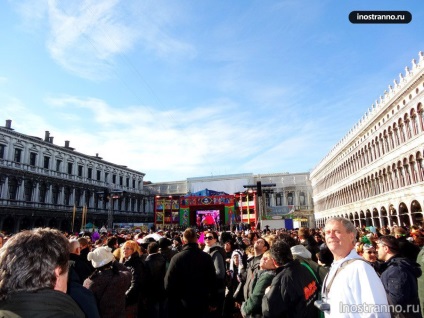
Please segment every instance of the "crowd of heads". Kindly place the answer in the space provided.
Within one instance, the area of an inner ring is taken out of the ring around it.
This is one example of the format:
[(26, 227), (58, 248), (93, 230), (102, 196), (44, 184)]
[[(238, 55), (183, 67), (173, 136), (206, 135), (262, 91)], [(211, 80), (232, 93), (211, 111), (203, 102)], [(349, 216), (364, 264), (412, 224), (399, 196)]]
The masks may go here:
[[(101, 233), (96, 236), (91, 233), (82, 233), (78, 235), (65, 235), (57, 230), (40, 228), (8, 237), (0, 235), (0, 276), (0, 297), (5, 297), (10, 291), (29, 290), (54, 287), (61, 274), (67, 272), (69, 253), (79, 254), (83, 249), (89, 249), (88, 258), (95, 269), (106, 266), (111, 262), (122, 258), (136, 252), (140, 255), (152, 253), (156, 253), (161, 249), (175, 249), (179, 251), (184, 244), (198, 244), (203, 249), (209, 241), (221, 244), (227, 253), (232, 254), (235, 258), (250, 257), (269, 251), (269, 255), (279, 267), (294, 258), (290, 249), (306, 240), (312, 241), (321, 247), (316, 256), (322, 265), (329, 266), (338, 253), (342, 254), (353, 248), (368, 261), (373, 262), (378, 258), (384, 260), (386, 254), (390, 255), (399, 253), (399, 243), (397, 238), (403, 237), (420, 248), (423, 244), (424, 231), (421, 226), (403, 227), (398, 226), (378, 228), (372, 227), (356, 228), (352, 222), (344, 218), (333, 218), (328, 220), (324, 228), (309, 229), (305, 227), (291, 230), (283, 229), (267, 229), (263, 231), (241, 230), (219, 232), (212, 230), (200, 231), (194, 227), (187, 228), (183, 231), (157, 231), (156, 239), (151, 236), (152, 232), (126, 232), (114, 234), (108, 233)], [(14, 274), (10, 273), (13, 268)]]

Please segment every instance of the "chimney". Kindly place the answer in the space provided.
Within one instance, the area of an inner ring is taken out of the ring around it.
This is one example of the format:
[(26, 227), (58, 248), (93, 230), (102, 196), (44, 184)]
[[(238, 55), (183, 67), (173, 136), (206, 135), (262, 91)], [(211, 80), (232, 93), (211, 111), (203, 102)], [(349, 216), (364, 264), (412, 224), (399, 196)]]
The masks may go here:
[(53, 141), (54, 137), (49, 137), (49, 142), (53, 144)]
[(4, 126), (8, 129), (11, 129), (11, 126), (12, 120), (8, 119), (10, 120), (6, 120), (6, 126)]
[(66, 140), (65, 143), (65, 148), (69, 148), (69, 145), (70, 141)]
[(45, 136), (44, 141), (49, 142), (49, 133), (50, 135), (49, 131), (45, 131)]
[(96, 157), (98, 157), (98, 153), (96, 153)]

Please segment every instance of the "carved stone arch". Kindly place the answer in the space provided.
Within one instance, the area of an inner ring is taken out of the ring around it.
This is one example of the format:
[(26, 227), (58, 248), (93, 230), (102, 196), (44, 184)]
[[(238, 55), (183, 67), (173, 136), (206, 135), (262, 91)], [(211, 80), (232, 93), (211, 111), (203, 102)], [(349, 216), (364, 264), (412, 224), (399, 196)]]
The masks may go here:
[(382, 227), (390, 225), (389, 222), (389, 216), (387, 211), (385, 207), (383, 206), (381, 206), (380, 209), (380, 218), (382, 223), (381, 225)]
[(373, 225), (371, 211), (368, 209), (366, 209), (365, 214), (365, 219), (367, 228), (368, 226), (372, 226)]
[(356, 227), (360, 227), (361, 225), (359, 215), (357, 211), (355, 211), (354, 214), (354, 224)]
[(411, 206), (410, 208), (412, 221), (413, 225), (416, 225), (421, 226), (423, 221), (423, 217), (422, 208), (421, 204), (416, 200), (414, 200), (411, 202)]
[(407, 206), (404, 202), (401, 202), (399, 205), (399, 218), (401, 223), (400, 226), (405, 226), (409, 227), (411, 224), (410, 216), (408, 207)]
[(378, 228), (382, 227), (381, 226), (380, 222), (380, 218), (378, 209), (374, 207), (372, 211), (373, 225), (374, 226)]

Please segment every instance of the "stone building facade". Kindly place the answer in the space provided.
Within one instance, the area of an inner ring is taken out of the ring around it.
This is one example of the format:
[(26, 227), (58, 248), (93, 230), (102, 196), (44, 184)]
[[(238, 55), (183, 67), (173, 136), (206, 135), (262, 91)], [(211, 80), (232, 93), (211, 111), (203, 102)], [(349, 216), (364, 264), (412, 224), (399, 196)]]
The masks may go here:
[(406, 67), (404, 74), (400, 74), (398, 79), (393, 82), (379, 99), (333, 148), (311, 173), (315, 214), (318, 226), (323, 226), (328, 217), (341, 216), (351, 219), (357, 226), (373, 226), (377, 227), (397, 225), (408, 226), (421, 223), (423, 218), (422, 209), (424, 202), (424, 168), (423, 164), (424, 134), (424, 54), (420, 51), (418, 61), (412, 59), (412, 68)]
[(145, 174), (120, 165), (104, 161), (98, 154), (92, 156), (80, 153), (70, 146), (70, 142), (66, 140), (64, 146), (55, 145), (50, 134), (47, 130), (44, 139), (23, 134), (13, 130), (11, 120), (7, 120), (5, 126), (0, 128), (0, 229), (9, 233), (15, 233), (23, 229), (44, 226), (49, 226), (68, 231), (74, 226), (74, 230), (81, 230), (82, 209), (86, 207), (87, 212), (86, 223), (93, 223), (96, 227), (107, 226), (112, 226), (111, 222), (132, 223), (148, 223), (153, 221), (153, 197), (148, 190), (143, 187), (143, 179)]
[[(185, 180), (155, 183), (149, 184), (150, 191), (158, 196), (165, 198), (169, 196), (180, 197), (206, 189), (222, 192), (233, 195), (237, 195), (241, 193), (246, 193), (250, 190), (256, 191), (257, 182), (260, 181), (262, 185), (263, 199), (262, 213), (266, 213), (267, 210), (277, 209), (284, 206), (292, 206), (294, 211), (290, 217), (298, 220), (303, 226), (314, 227), (315, 223), (313, 212), (312, 186), (309, 177), (309, 173), (285, 173), (257, 174), (250, 173), (189, 178)], [(257, 196), (252, 196), (250, 203), (255, 202), (257, 206), (254, 208), (259, 211)], [(252, 189), (249, 189), (248, 185), (253, 185)], [(245, 200), (242, 204), (246, 204)]]

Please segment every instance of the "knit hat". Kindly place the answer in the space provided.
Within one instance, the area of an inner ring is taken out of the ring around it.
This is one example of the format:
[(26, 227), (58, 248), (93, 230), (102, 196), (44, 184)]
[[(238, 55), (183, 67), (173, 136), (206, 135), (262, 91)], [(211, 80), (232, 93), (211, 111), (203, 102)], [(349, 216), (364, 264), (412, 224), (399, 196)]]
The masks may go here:
[(159, 247), (163, 249), (172, 245), (172, 242), (168, 239), (165, 237), (161, 237), (163, 238), (160, 238), (158, 242), (159, 246)]
[(92, 264), (94, 268), (98, 268), (108, 264), (114, 260), (116, 259), (112, 253), (110, 248), (106, 246), (101, 246), (103, 247), (97, 247), (93, 252), (89, 252), (87, 256), (87, 259), (92, 262)]

